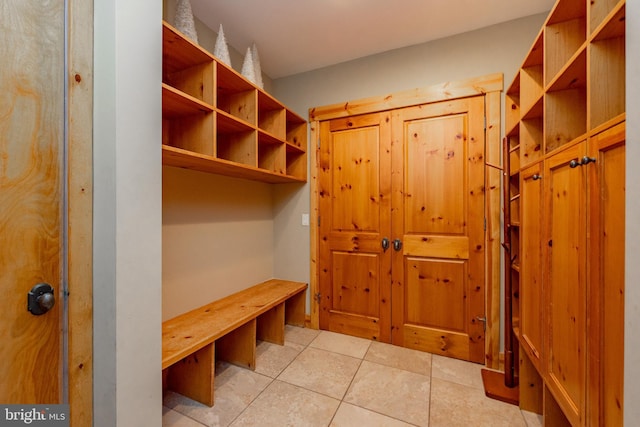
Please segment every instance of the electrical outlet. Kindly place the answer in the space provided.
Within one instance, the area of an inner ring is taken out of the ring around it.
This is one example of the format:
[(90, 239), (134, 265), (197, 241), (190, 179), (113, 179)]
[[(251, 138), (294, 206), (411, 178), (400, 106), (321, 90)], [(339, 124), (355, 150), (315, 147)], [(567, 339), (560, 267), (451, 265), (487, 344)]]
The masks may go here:
[(303, 213), (302, 216), (302, 221), (301, 219), (302, 226), (309, 226), (309, 214), (307, 213)]

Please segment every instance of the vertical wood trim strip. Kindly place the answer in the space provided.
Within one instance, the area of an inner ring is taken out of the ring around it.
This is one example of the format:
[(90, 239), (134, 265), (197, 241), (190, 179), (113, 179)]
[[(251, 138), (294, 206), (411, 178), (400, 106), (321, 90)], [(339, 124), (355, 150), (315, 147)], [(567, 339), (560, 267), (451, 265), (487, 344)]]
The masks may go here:
[[(486, 172), (485, 176), (486, 182), (485, 204), (486, 230), (485, 234), (486, 262), (486, 309), (487, 325), (485, 338), (486, 354), (485, 366), (495, 369), (499, 369), (500, 335), (500, 257), (501, 252), (500, 237), (500, 208), (502, 172), (494, 167), (486, 166)], [(501, 165), (501, 125), (501, 92), (495, 91), (486, 94), (485, 98), (486, 112), (486, 145), (485, 164)]]
[(310, 155), (310, 210), (311, 214), (310, 223), (310, 282), (309, 286), (310, 316), (310, 322), (309, 326), (314, 329), (319, 329), (319, 305), (315, 297), (319, 290), (318, 253), (319, 255), (318, 241), (319, 225), (318, 220), (319, 216), (318, 201), (318, 149), (319, 127), (320, 123), (317, 121), (310, 121), (310, 143), (307, 150)]
[(68, 295), (69, 379), (70, 426), (88, 426), (93, 424), (93, 328), (92, 291), (93, 287), (92, 272), (92, 247), (93, 171), (92, 167), (93, 97), (93, 2), (70, 0), (68, 12), (69, 31), (68, 46), (69, 75), (65, 77), (68, 82), (68, 201), (68, 281), (69, 297)]

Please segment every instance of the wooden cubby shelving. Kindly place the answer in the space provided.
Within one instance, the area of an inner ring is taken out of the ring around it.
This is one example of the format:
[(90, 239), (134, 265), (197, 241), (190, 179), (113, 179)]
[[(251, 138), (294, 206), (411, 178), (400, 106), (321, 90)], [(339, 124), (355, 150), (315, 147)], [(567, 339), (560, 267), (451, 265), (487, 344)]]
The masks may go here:
[(163, 164), (206, 172), (272, 183), (307, 182), (307, 122), (302, 118), (231, 68), (191, 41), (168, 23), (163, 22), (163, 79), (162, 90), (163, 138), (162, 142)]
[[(609, 205), (619, 207), (624, 205), (624, 187), (618, 184), (624, 174), (625, 84), (625, 0), (557, 0), (505, 95), (505, 186), (505, 212), (510, 218), (505, 241), (510, 244), (511, 260), (504, 260), (512, 291), (510, 312), (513, 331), (519, 342), (516, 375), (520, 384), (520, 408), (544, 415), (545, 425), (619, 425), (622, 415), (622, 355), (624, 326), (618, 296), (624, 290), (624, 281), (605, 280), (621, 267), (601, 263), (608, 234), (623, 231), (625, 223), (601, 206)], [(602, 310), (603, 305), (615, 299), (618, 309)], [(568, 281), (560, 272), (570, 269)]]

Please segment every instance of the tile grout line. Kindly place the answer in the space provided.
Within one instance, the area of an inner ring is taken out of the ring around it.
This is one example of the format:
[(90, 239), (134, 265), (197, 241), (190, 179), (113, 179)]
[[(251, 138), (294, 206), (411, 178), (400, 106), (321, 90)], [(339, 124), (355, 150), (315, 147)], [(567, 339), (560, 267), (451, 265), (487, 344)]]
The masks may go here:
[[(335, 418), (336, 415), (343, 403), (345, 403), (344, 400), (352, 385), (354, 380), (358, 373), (367, 354), (371, 346), (371, 341), (366, 350), (361, 358), (357, 368), (354, 373), (347, 387), (342, 396), (339, 400), (339, 404), (330, 420), (328, 425), (330, 426)], [(340, 353), (335, 353), (338, 354)]]
[[(302, 344), (292, 341), (295, 344), (299, 345), (303, 347), (298, 353), (275, 377), (271, 377), (263, 374), (256, 373), (270, 379), (270, 381), (265, 388), (252, 399), (244, 408), (229, 424), (230, 426), (243, 415), (252, 404), (273, 384), (278, 378), (302, 353), (305, 350), (309, 347), (309, 344), (314, 340), (312, 340), (306, 344)], [(286, 344), (286, 335), (285, 337), (285, 346)]]

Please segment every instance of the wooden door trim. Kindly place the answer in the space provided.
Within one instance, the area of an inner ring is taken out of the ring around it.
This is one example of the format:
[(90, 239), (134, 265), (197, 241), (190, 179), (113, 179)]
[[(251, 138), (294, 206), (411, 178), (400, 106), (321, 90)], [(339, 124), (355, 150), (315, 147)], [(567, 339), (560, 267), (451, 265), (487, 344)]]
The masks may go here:
[(68, 177), (68, 300), (68, 372), (70, 419), (70, 426), (88, 426), (93, 424), (93, 312), (92, 308), (93, 292), (93, 265), (92, 261), (93, 245), (92, 233), (93, 225), (93, 159), (92, 144), (93, 120), (93, 2), (71, 0), (69, 4), (68, 67), (67, 81), (68, 85), (68, 159), (67, 163)]
[(314, 297), (319, 291), (319, 281), (318, 258), (319, 254), (318, 235), (319, 227), (318, 160), (319, 122), (327, 120), (347, 117), (358, 114), (372, 113), (473, 96), (484, 96), (486, 124), (485, 177), (486, 181), (485, 204), (486, 226), (485, 239), (486, 315), (487, 319), (485, 339), (486, 366), (497, 369), (499, 365), (500, 339), (500, 209), (501, 187), (500, 153), (501, 147), (501, 98), (504, 84), (502, 72), (453, 82), (447, 82), (422, 88), (324, 106), (309, 108), (309, 114), (311, 142), (314, 146), (310, 151), (310, 209), (312, 213), (310, 223), (311, 244), (310, 253), (310, 327), (319, 329), (319, 304)]

